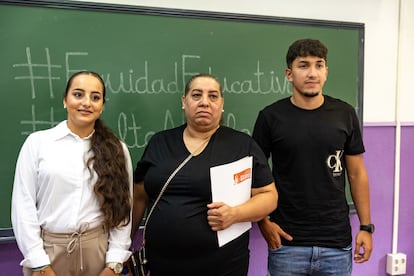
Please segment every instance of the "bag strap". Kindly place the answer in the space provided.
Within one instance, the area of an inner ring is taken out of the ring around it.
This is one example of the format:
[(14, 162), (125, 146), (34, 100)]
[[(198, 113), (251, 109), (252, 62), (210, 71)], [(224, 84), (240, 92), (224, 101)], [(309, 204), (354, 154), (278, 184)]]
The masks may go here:
[(145, 240), (146, 227), (150, 217), (154, 210), (161, 197), (165, 191), (168, 185), (172, 179), (181, 168), (191, 159), (193, 155), (191, 154), (187, 156), (187, 157), (174, 171), (169, 177), (162, 188), (158, 196), (150, 210), (146, 218), (143, 231), (143, 235), (142, 242), (144, 246)]
[(197, 153), (199, 149), (203, 146), (210, 140), (211, 136), (203, 142), (200, 146), (187, 156), (185, 160), (183, 160), (179, 166), (173, 171), (163, 186), (159, 194), (147, 215), (145, 222), (143, 231), (142, 244), (143, 248), (145, 245), (145, 241), (146, 227), (149, 220), (155, 208), (166, 189), (172, 179), (183, 166)]

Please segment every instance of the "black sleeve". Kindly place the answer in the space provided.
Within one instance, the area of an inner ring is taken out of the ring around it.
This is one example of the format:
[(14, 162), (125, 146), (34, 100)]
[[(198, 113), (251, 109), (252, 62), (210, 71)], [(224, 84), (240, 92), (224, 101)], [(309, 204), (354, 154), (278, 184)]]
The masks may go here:
[(156, 162), (153, 157), (152, 150), (154, 146), (154, 141), (156, 137), (157, 136), (153, 136), (149, 141), (142, 155), (141, 159), (137, 162), (133, 177), (134, 184), (143, 181), (146, 174), (149, 168)]
[(252, 139), (251, 152), (253, 156), (253, 175), (252, 188), (257, 188), (265, 186), (273, 182), (275, 182), (274, 181), (268, 161), (263, 152), (257, 143), (253, 140)]
[(365, 152), (359, 121), (354, 108), (352, 106), (350, 109), (350, 134), (347, 139), (345, 146), (345, 154), (352, 155), (360, 154)]
[(264, 154), (267, 159), (270, 157), (271, 151), (271, 135), (270, 127), (265, 117), (265, 114), (262, 109), (259, 113), (255, 123), (253, 132), (252, 136), (254, 140), (255, 140), (262, 150)]

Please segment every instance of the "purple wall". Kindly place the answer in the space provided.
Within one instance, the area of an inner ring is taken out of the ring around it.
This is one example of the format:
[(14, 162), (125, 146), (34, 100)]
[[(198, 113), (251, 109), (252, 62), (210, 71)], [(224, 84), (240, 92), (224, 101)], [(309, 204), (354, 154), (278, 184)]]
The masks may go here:
[(414, 145), (414, 126), (409, 127), (405, 127), (402, 129), (401, 150), (401, 170), (400, 177), (401, 181), (400, 190), (399, 223), (398, 247), (396, 251), (407, 254), (407, 275), (414, 275), (414, 220)]
[[(364, 157), (369, 176), (371, 191), (371, 210), (372, 220), (376, 225), (376, 231), (373, 237), (374, 241), (374, 251), (369, 262), (364, 264), (354, 264), (353, 275), (358, 276), (387, 276), (386, 269), (386, 255), (392, 252), (393, 202), (394, 164), (395, 126), (365, 126), (363, 132), (366, 150)], [(401, 133), (401, 157), (399, 223), (398, 252), (407, 254), (407, 275), (414, 275), (414, 259), (410, 259), (414, 254), (414, 203), (412, 199), (414, 192), (414, 164), (414, 126), (403, 126)], [(250, 244), (251, 254), (250, 269), (249, 276), (266, 276), (267, 251), (266, 245), (255, 223), (252, 231)], [(8, 244), (0, 244), (0, 276), (21, 275), (21, 270), (18, 264), (22, 256), (13, 242)], [(357, 215), (352, 213), (350, 217), (352, 225), (354, 236), (359, 225)]]

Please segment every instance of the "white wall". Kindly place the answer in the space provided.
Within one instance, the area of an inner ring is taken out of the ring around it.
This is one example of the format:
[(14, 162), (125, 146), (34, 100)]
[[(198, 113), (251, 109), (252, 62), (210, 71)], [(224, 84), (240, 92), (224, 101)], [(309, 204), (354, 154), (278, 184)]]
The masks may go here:
[[(172, 1), (168, 0), (92, 0), (88, 2), (95, 2), (146, 6), (170, 8), (250, 14), (311, 19), (341, 21), (365, 23), (365, 53), (363, 118), (365, 123), (392, 123), (396, 121), (396, 95), (399, 95), (400, 108), (399, 109), (400, 121), (414, 124), (414, 112), (412, 106), (414, 102), (414, 94), (411, 90), (411, 81), (414, 77), (414, 28), (414, 0), (348, 0), (344, 1), (332, 0), (296, 0), (292, 1), (280, 0), (211, 0), (207, 1), (179, 0)], [(399, 8), (401, 2), (402, 9)]]
[(398, 92), (400, 100), (399, 101), (399, 112), (401, 121), (408, 122), (412, 125), (414, 125), (414, 94), (413, 90), (414, 72), (414, 1), (410, 0), (403, 0), (401, 7), (400, 39), (398, 77)]

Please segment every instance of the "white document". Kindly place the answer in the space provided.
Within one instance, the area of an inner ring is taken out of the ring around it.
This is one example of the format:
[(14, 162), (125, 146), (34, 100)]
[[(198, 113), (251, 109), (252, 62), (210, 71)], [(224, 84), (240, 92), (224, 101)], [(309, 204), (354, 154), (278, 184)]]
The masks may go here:
[[(249, 156), (234, 162), (210, 168), (211, 181), (212, 197), (213, 202), (223, 202), (230, 206), (234, 206), (239, 205), (249, 200), (251, 196), (252, 170), (253, 158)], [(236, 223), (225, 229), (217, 232), (219, 245), (220, 247), (233, 240), (251, 228), (251, 222), (242, 222), (240, 223)]]

